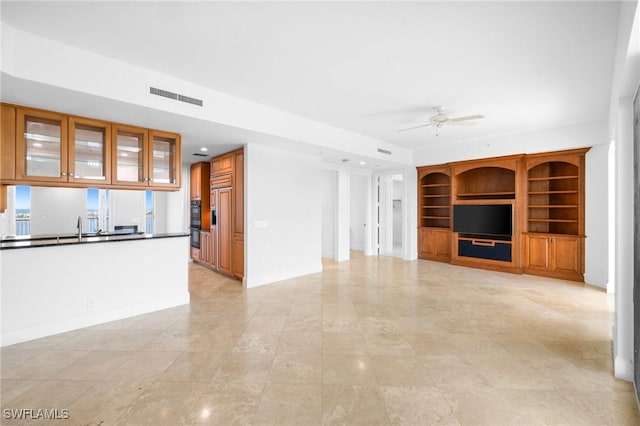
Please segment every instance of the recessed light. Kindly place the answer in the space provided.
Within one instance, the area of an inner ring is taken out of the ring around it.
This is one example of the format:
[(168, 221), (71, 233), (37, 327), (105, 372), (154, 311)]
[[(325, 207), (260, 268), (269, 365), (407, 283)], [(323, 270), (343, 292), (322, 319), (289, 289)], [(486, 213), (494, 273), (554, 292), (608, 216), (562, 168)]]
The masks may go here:
[(201, 147), (200, 150), (200, 151), (205, 152), (209, 151), (207, 150), (209, 149), (205, 147)]
[(367, 163), (364, 161), (360, 161), (359, 163), (360, 165), (364, 165)]

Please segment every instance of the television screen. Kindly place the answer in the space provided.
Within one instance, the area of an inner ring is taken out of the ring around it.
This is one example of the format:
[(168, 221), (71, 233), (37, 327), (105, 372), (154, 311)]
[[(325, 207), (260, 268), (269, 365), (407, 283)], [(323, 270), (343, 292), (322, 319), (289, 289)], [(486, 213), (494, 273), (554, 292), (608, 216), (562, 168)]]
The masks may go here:
[(512, 205), (508, 204), (484, 205), (472, 205), (461, 204), (453, 206), (453, 232), (484, 235), (508, 236), (512, 236)]

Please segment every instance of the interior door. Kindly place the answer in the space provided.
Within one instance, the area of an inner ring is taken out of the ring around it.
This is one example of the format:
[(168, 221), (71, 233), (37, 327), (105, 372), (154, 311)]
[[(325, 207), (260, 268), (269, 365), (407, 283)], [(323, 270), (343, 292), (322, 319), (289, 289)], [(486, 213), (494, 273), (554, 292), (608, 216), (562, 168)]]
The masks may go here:
[(640, 263), (639, 259), (640, 253), (640, 153), (640, 84), (635, 95), (633, 108), (634, 120), (634, 127), (633, 131), (634, 145), (634, 382), (638, 400), (640, 402)]

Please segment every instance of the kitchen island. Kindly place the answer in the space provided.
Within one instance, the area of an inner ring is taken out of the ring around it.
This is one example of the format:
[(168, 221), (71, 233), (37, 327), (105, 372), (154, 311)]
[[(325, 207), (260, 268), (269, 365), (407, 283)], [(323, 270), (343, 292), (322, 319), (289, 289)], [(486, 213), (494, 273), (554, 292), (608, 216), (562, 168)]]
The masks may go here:
[(49, 236), (0, 242), (0, 276), (2, 319), (0, 341), (3, 346), (189, 303), (188, 280), (189, 235), (180, 234), (142, 234), (75, 236)]

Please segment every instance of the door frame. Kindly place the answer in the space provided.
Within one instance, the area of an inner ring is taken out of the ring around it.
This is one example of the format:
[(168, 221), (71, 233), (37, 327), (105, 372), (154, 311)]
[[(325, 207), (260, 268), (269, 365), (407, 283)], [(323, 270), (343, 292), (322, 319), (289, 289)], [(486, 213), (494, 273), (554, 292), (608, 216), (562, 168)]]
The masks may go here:
[(637, 87), (633, 98), (632, 107), (633, 126), (632, 133), (633, 154), (634, 170), (633, 168), (634, 182), (634, 198), (633, 202), (634, 230), (634, 250), (633, 269), (634, 273), (633, 294), (633, 304), (634, 318), (633, 322), (634, 336), (634, 365), (633, 378), (638, 405), (640, 406), (640, 262), (639, 258), (640, 252), (640, 152), (640, 82)]

